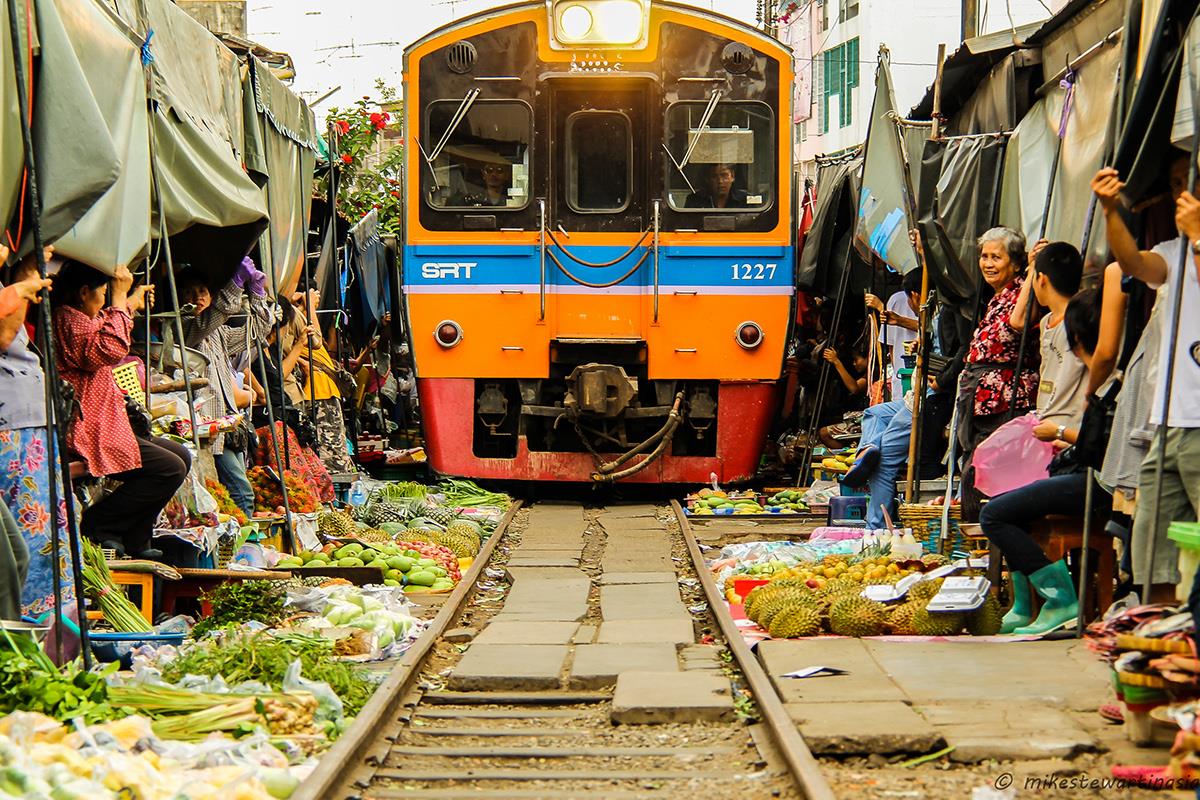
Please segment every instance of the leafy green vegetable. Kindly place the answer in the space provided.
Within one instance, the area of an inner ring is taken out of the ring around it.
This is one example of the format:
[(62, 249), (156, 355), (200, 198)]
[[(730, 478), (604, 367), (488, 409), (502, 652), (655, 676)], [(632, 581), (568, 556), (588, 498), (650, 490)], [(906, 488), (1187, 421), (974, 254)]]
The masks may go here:
[(283, 581), (259, 580), (255, 581), (233, 581), (221, 584), (210, 592), (204, 594), (202, 598), (212, 605), (212, 614), (199, 621), (192, 631), (193, 638), (201, 638), (211, 631), (227, 625), (255, 621), (270, 626), (277, 624), (283, 619), (286, 588)]
[(375, 687), (367, 672), (333, 656), (333, 642), (323, 637), (298, 634), (281, 634), (264, 631), (249, 633), (230, 629), (227, 635), (196, 641), (163, 667), (163, 678), (170, 683), (176, 683), (186, 675), (221, 676), (230, 685), (252, 680), (259, 681), (280, 691), (288, 668), (295, 659), (300, 659), (302, 673), (307, 679), (326, 682), (342, 701), (347, 715), (355, 715), (370, 698)]
[(506, 510), (511, 504), (511, 499), (508, 495), (484, 490), (477, 484), (470, 480), (449, 478), (443, 481), (439, 486), (439, 490), (445, 497), (448, 504), (461, 507), (497, 507)]
[(22, 634), (12, 634), (4, 630), (0, 642), (0, 715), (20, 710), (42, 713), (62, 722), (79, 717), (89, 724), (103, 722), (125, 716), (125, 712), (111, 707), (108, 702), (106, 678), (120, 668), (118, 663), (111, 664), (99, 672), (85, 672), (76, 664), (67, 665), (60, 671), (32, 638)]

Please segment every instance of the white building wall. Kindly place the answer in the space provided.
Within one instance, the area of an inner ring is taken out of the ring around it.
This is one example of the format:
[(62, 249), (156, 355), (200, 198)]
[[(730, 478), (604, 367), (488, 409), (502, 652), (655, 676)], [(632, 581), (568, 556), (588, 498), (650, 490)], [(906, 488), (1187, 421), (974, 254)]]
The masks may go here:
[[(864, 139), (874, 91), (875, 62), (880, 44), (887, 45), (891, 55), (891, 70), (897, 107), (902, 114), (918, 102), (932, 83), (936, 72), (935, 62), (939, 43), (946, 43), (948, 55), (960, 45), (961, 0), (860, 0), (859, 16), (842, 23), (837, 22), (839, 0), (828, 0), (831, 26), (826, 32), (817, 31), (816, 15), (820, 13), (814, 1), (807, 10), (814, 15), (812, 42), (814, 76), (812, 116), (798, 132), (800, 168), (805, 177), (815, 177), (815, 155), (834, 153), (861, 143)], [(828, 132), (821, 136), (818, 125), (821, 82), (816, 73), (823, 68), (823, 53), (858, 36), (859, 40), (859, 86), (851, 91), (852, 124), (841, 128), (832, 102)], [(1010, 0), (1012, 19), (1011, 24), (1004, 4), (988, 3), (981, 33), (986, 33), (1046, 18), (1048, 13), (1038, 0)]]

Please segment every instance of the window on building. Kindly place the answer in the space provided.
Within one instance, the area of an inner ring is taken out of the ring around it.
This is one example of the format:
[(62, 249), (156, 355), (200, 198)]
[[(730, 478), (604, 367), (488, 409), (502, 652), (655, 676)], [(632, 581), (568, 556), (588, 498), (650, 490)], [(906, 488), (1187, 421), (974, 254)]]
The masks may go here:
[(816, 0), (817, 10), (817, 26), (818, 32), (823, 32), (829, 29), (829, 19), (828, 4), (832, 0)]
[(855, 38), (821, 53), (821, 68), (816, 70), (820, 85), (818, 90), (820, 125), (821, 133), (826, 133), (832, 125), (829, 115), (831, 98), (837, 98), (837, 121), (839, 129), (850, 126), (853, 121), (853, 100), (852, 89), (859, 87), (859, 40)]
[(843, 22), (855, 18), (859, 12), (859, 0), (839, 0), (839, 22)]
[(808, 138), (807, 122), (800, 122), (798, 128), (799, 126), (799, 140), (802, 142), (806, 142)]

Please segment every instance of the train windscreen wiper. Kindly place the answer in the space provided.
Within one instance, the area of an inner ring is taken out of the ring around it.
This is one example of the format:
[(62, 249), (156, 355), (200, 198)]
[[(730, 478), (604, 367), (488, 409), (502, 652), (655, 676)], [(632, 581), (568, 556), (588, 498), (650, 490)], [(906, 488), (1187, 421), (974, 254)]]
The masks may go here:
[(465, 96), (461, 102), (442, 137), (432, 151), (424, 156), (433, 176), (435, 190), (438, 188), (434, 163), (440, 155), (455, 131), (467, 114), (480, 93), (480, 88), (472, 88)]
[(662, 147), (693, 193), (695, 189), (684, 172), (684, 168), (688, 165), (696, 147), (700, 139), (706, 131), (712, 116), (724, 93), (719, 89), (714, 89), (709, 99), (695, 136), (689, 144), (682, 161), (675, 159), (664, 141)]

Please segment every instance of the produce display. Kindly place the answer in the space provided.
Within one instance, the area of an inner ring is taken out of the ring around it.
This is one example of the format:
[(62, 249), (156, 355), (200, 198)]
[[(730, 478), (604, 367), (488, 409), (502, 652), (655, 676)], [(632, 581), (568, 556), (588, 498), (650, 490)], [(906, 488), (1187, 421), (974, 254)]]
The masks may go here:
[(689, 495), (686, 499), (686, 507), (689, 513), (699, 515), (726, 514), (759, 514), (766, 513), (765, 508), (756, 499), (757, 495), (752, 492), (732, 493), (705, 488), (693, 495)]
[[(246, 471), (254, 492), (256, 515), (282, 513), (284, 504), (283, 494), (279, 482), (270, 471), (262, 467), (255, 467)], [(320, 504), (301, 475), (293, 470), (285, 470), (284, 481), (287, 487), (291, 513), (312, 513), (319, 510)]]
[(204, 482), (207, 489), (217, 503), (219, 514), (232, 517), (237, 520), (240, 525), (247, 525), (249, 521), (245, 514), (234, 502), (225, 486), (214, 479), (210, 478)]
[(767, 509), (773, 511), (778, 510), (778, 513), (801, 513), (809, 510), (808, 506), (803, 502), (804, 492), (797, 490), (785, 490), (776, 493), (767, 499)]
[(376, 544), (368, 547), (356, 542), (339, 546), (329, 543), (320, 551), (307, 551), (280, 560), (275, 567), (282, 569), (298, 569), (337, 566), (344, 567), (373, 567), (380, 570), (384, 586), (404, 586), (408, 590), (426, 589), (432, 591), (444, 591), (452, 588), (461, 577), (457, 561), (449, 550), (440, 546), (414, 542), (400, 542), (393, 544)]
[(793, 568), (777, 574), (767, 583), (754, 588), (744, 599), (745, 615), (775, 638), (793, 638), (815, 636), (824, 633), (856, 637), (890, 634), (901, 635), (949, 636), (966, 631), (972, 635), (993, 635), (999, 631), (1003, 612), (994, 594), (989, 594), (982, 606), (971, 612), (930, 611), (927, 606), (941, 588), (943, 578), (933, 578), (916, 582), (898, 602), (886, 604), (869, 599), (862, 594), (866, 585), (893, 584), (908, 575), (946, 564), (945, 556), (929, 555), (921, 561), (899, 562), (874, 550), (857, 556), (828, 555), (820, 564)]
[(37, 712), (62, 722), (78, 717), (88, 723), (109, 720), (114, 711), (108, 706), (106, 676), (116, 669), (115, 663), (106, 668), (106, 672), (84, 672), (77, 663), (68, 664), (60, 670), (29, 636), (0, 630), (0, 715), (19, 711)]
[(202, 599), (210, 604), (212, 612), (199, 620), (190, 633), (195, 638), (200, 638), (216, 628), (253, 621), (269, 626), (275, 625), (283, 619), (286, 592), (280, 581), (238, 581), (223, 583), (202, 595)]

